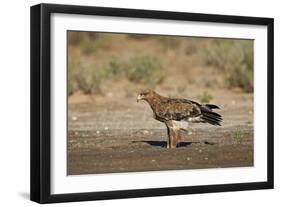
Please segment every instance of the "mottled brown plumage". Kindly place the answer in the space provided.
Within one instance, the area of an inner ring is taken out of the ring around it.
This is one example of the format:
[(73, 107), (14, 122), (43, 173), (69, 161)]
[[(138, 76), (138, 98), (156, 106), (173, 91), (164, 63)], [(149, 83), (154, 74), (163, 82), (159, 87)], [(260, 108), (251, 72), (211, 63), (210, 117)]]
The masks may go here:
[(141, 100), (145, 100), (150, 106), (153, 112), (155, 119), (164, 123), (167, 127), (168, 139), (167, 148), (175, 148), (180, 137), (180, 130), (187, 130), (188, 123), (194, 122), (197, 123), (208, 123), (214, 125), (221, 125), (222, 117), (218, 114), (212, 111), (214, 109), (219, 109), (219, 107), (215, 105), (211, 104), (200, 104), (194, 101), (189, 100), (185, 99), (176, 99), (164, 97), (151, 90), (145, 90), (140, 93), (137, 98), (137, 101)]

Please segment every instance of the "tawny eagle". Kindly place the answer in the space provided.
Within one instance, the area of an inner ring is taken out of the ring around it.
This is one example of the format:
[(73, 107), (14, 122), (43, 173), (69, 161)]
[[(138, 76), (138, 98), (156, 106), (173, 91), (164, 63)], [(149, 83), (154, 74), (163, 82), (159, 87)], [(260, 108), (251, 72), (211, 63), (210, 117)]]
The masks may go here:
[(140, 93), (137, 97), (137, 101), (144, 100), (149, 104), (153, 112), (154, 118), (159, 121), (164, 123), (167, 128), (168, 137), (167, 148), (176, 148), (178, 140), (180, 140), (180, 130), (187, 130), (189, 123), (207, 123), (213, 125), (221, 125), (222, 118), (220, 114), (213, 112), (213, 109), (219, 109), (218, 105), (210, 104), (201, 104), (191, 100), (184, 99), (172, 98), (164, 97), (151, 90), (145, 90)]

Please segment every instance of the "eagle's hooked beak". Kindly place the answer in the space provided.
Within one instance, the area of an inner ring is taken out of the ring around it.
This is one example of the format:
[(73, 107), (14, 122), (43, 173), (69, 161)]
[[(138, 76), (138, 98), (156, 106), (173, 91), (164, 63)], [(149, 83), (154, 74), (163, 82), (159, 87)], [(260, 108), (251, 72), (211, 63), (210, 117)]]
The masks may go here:
[(137, 101), (138, 103), (141, 99), (142, 101), (144, 97), (143, 96), (139, 94), (137, 97)]

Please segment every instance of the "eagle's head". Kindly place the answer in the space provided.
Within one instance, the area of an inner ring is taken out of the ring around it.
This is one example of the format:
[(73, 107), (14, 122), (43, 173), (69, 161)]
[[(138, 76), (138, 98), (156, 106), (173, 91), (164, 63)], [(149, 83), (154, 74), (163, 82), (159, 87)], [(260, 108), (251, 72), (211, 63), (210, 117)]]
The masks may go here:
[(137, 97), (137, 102), (141, 100), (146, 100), (146, 101), (151, 98), (155, 96), (157, 94), (152, 90), (149, 89), (141, 91)]

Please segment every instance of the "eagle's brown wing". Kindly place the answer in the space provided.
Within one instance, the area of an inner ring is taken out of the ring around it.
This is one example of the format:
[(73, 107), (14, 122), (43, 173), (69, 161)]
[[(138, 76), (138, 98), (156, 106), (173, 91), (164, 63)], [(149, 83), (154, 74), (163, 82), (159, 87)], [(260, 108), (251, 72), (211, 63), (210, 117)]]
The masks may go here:
[(167, 99), (160, 101), (155, 108), (154, 114), (155, 113), (157, 119), (165, 121), (171, 120), (175, 120), (179, 121), (182, 120), (186, 120), (189, 118), (193, 117), (197, 117), (201, 115), (201, 111), (198, 103), (184, 99)]

